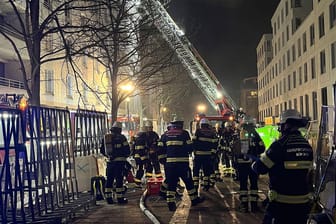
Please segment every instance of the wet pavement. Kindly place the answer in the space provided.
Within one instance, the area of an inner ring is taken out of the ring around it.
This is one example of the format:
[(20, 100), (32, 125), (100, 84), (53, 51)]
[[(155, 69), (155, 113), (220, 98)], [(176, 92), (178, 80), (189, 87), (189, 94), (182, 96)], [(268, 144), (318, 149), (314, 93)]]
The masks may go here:
[[(189, 199), (185, 190), (182, 199), (177, 202), (177, 209), (174, 213), (169, 211), (165, 200), (156, 195), (146, 195), (146, 188), (132, 188), (127, 192), (127, 196), (129, 203), (125, 205), (112, 204), (112, 205), (107, 204), (103, 201), (98, 201), (96, 206), (92, 207), (89, 211), (74, 219), (72, 223), (140, 223), (179, 223), (183, 224), (190, 223), (199, 223), (214, 224), (218, 223), (225, 224), (247, 224), (245, 223), (254, 224), (261, 223), (263, 212), (261, 211), (254, 213), (243, 213), (238, 211), (239, 203), (239, 194), (237, 193), (239, 189), (239, 182), (235, 181), (230, 177), (225, 177), (223, 182), (217, 182), (216, 185), (207, 192), (199, 192), (206, 200), (202, 203), (192, 207)], [(261, 202), (265, 197), (267, 190), (267, 176), (262, 176), (259, 182), (259, 204), (262, 209)]]

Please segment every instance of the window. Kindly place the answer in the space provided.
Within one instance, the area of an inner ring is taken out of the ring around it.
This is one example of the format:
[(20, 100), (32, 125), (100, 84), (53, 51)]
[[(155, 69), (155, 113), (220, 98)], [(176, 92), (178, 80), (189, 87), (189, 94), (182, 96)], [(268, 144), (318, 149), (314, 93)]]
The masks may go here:
[(318, 117), (317, 112), (318, 114), (317, 110), (318, 112), (317, 103), (317, 93), (318, 92), (314, 91), (312, 93), (312, 98), (313, 114), (313, 120), (317, 120), (317, 115)]
[(279, 94), (282, 95), (282, 81), (280, 79), (279, 88)]
[(310, 27), (310, 46), (314, 45), (315, 41), (315, 32), (314, 25), (313, 23)]
[(324, 14), (322, 13), (319, 17), (319, 36), (320, 38), (324, 36), (325, 35), (324, 20)]
[(333, 42), (331, 45), (331, 64), (332, 68), (335, 68), (336, 66), (336, 42)]
[(314, 56), (311, 60), (311, 78), (314, 79), (316, 78), (316, 71), (315, 64), (315, 60)]
[(50, 0), (44, 0), (43, 3), (44, 7), (50, 10), (51, 10), (51, 7)]
[(304, 106), (303, 101), (303, 96), (300, 96), (300, 111), (302, 115), (303, 113), (303, 104)]
[(296, 48), (295, 50), (295, 45), (292, 45), (292, 61), (295, 62), (296, 58), (296, 50), (295, 52)]
[(50, 52), (51, 50), (52, 52), (53, 47), (53, 43), (52, 34), (47, 34), (45, 38), (45, 50)]
[(306, 83), (308, 80), (308, 70), (307, 63), (304, 63), (304, 82)]
[(296, 88), (296, 71), (294, 71), (293, 74), (293, 88)]
[(82, 92), (83, 100), (84, 102), (88, 102), (88, 88), (86, 84), (84, 83), (82, 83), (83, 94)]
[(72, 87), (72, 78), (70, 74), (68, 74), (66, 78), (66, 93), (67, 97), (72, 98), (73, 94)]
[(284, 18), (284, 10), (282, 8), (281, 13), (281, 24), (283, 24)]
[(290, 50), (288, 50), (287, 53), (287, 66), (290, 66)]
[(45, 70), (45, 89), (46, 93), (53, 94), (54, 94), (54, 74), (53, 70)]
[(288, 10), (289, 12), (288, 8), (289, 10), (288, 5), (288, 1), (286, 1), (285, 4), (285, 14), (287, 17), (288, 14)]
[(0, 77), (5, 77), (5, 64), (2, 62), (0, 62)]
[(71, 9), (70, 3), (66, 3), (64, 7), (65, 7), (64, 13), (65, 17), (65, 22), (70, 24), (71, 26), (71, 12), (70, 7)]
[(335, 0), (330, 4), (329, 8), (330, 20), (330, 28), (333, 28), (336, 24), (336, 0)]
[(306, 41), (307, 43), (306, 38), (306, 33), (307, 32), (303, 33), (302, 40), (302, 46), (303, 52), (306, 52), (307, 48), (307, 46)]
[(328, 105), (327, 89), (327, 88), (328, 87), (325, 87), (321, 89), (321, 101), (322, 105), (326, 106), (327, 105)]
[(301, 55), (301, 39), (298, 39), (298, 57), (302, 56)]
[(290, 40), (289, 39), (289, 35), (290, 35), (289, 31), (289, 27), (287, 24), (286, 31), (286, 41)]
[(289, 109), (292, 109), (292, 101), (290, 100), (289, 99), (288, 104)]
[(285, 93), (287, 91), (286, 82), (286, 78), (283, 78), (283, 92)]
[(326, 61), (325, 54), (325, 50), (322, 50), (320, 53), (320, 73), (323, 74), (326, 72)]
[(306, 105), (305, 110), (305, 116), (309, 117), (309, 96), (307, 93), (305, 96), (305, 107)]
[(302, 67), (299, 67), (299, 85), (302, 85)]
[(296, 97), (293, 101), (293, 108), (297, 110), (297, 100)]
[(291, 89), (291, 77), (292, 76), (288, 75), (288, 91), (292, 90)]
[(292, 6), (293, 8), (300, 7), (302, 6), (301, 1), (302, 0), (292, 0)]

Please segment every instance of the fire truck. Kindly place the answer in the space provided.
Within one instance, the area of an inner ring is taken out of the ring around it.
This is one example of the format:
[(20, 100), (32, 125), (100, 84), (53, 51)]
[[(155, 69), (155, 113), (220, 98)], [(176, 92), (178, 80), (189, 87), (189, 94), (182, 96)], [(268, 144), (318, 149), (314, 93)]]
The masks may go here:
[(122, 124), (122, 134), (123, 134), (129, 139), (132, 137), (139, 131), (140, 127), (140, 117), (136, 115), (129, 115), (129, 118), (128, 115), (118, 115), (116, 120)]

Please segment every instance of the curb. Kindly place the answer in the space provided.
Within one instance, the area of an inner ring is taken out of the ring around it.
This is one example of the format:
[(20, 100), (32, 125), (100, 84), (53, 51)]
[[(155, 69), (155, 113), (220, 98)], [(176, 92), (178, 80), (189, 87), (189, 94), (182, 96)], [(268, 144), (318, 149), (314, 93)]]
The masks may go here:
[(152, 223), (156, 224), (160, 224), (160, 221), (150, 212), (151, 211), (147, 209), (145, 205), (145, 200), (147, 196), (147, 189), (146, 189), (140, 199), (139, 206), (141, 210), (152, 222)]

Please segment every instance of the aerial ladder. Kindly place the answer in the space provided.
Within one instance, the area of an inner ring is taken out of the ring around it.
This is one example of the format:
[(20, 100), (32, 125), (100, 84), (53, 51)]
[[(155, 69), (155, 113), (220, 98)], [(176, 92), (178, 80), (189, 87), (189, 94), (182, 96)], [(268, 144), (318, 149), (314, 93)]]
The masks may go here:
[(219, 115), (223, 117), (231, 115), (237, 110), (237, 106), (231, 97), (227, 93), (217, 78), (190, 42), (183, 32), (177, 25), (165, 9), (164, 4), (169, 4), (167, 0), (163, 4), (158, 0), (143, 0), (145, 7), (146, 13), (153, 16), (155, 25), (169, 44), (171, 48), (175, 50), (178, 57), (187, 70), (189, 75), (202, 92), (211, 105), (219, 112)]

